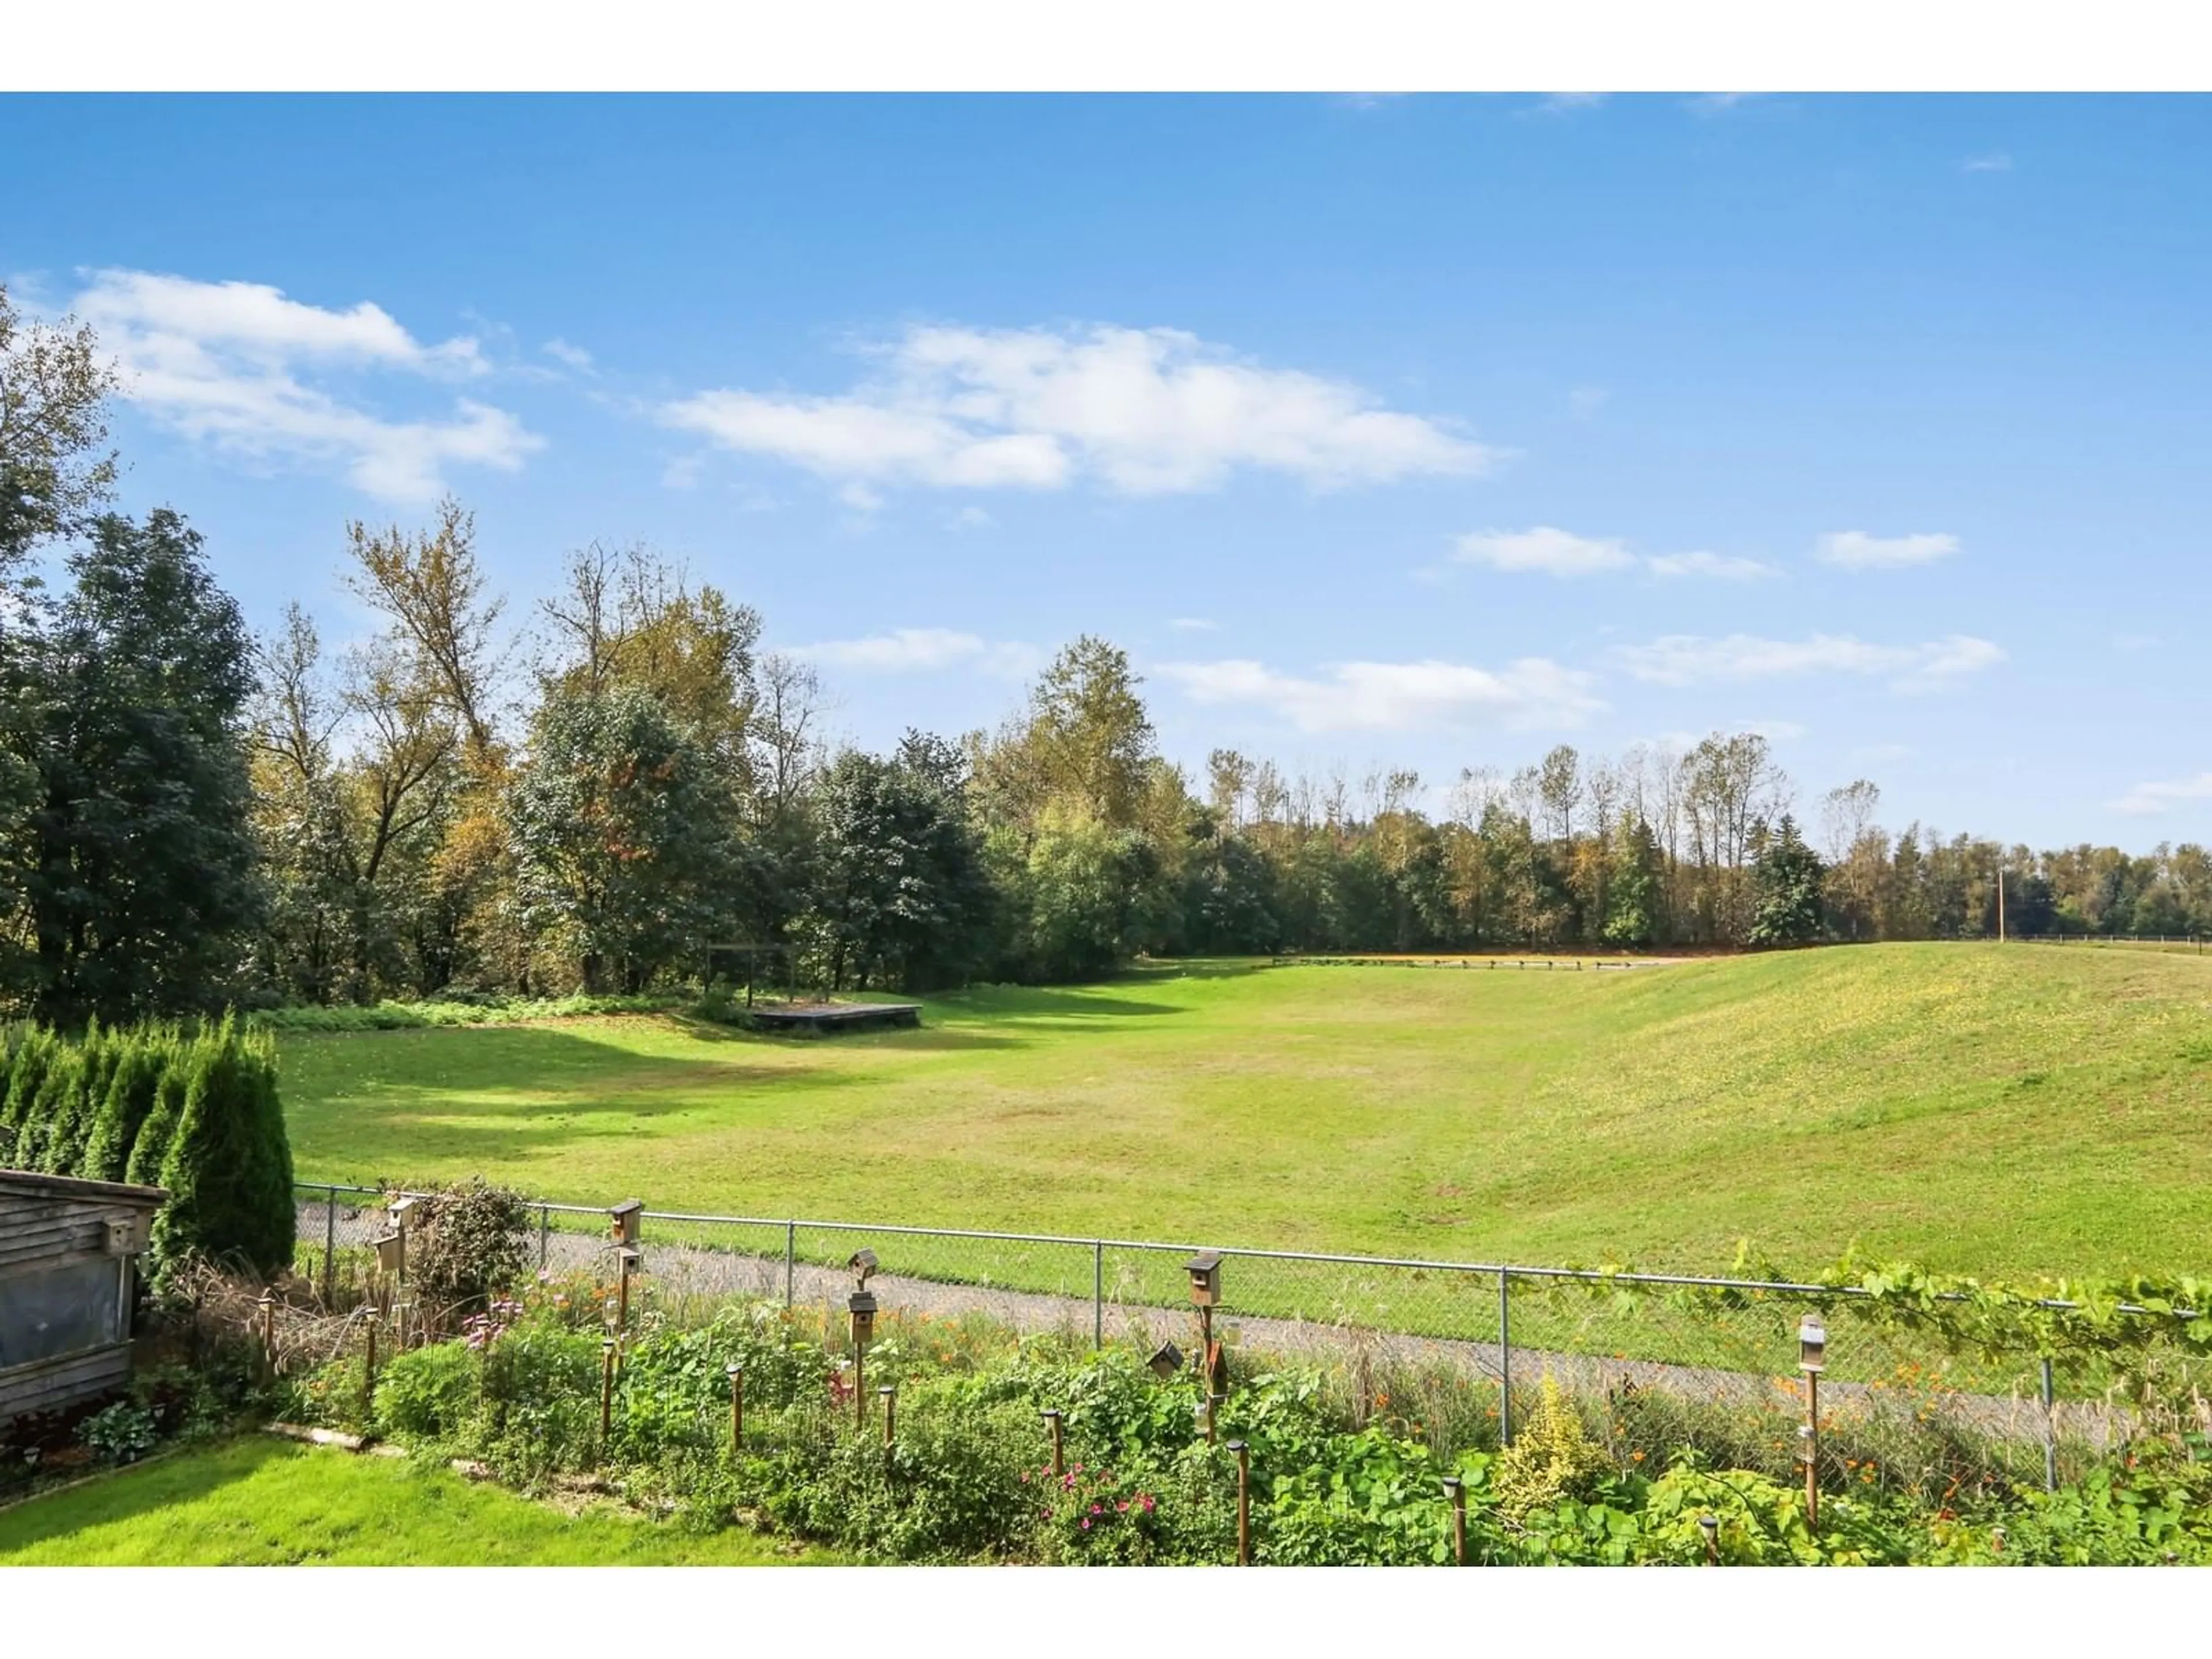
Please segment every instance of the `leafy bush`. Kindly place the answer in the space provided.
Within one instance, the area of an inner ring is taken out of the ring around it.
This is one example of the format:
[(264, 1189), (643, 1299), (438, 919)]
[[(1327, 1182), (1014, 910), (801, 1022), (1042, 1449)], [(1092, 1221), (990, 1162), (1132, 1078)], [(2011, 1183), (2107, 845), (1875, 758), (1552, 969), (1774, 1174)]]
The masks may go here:
[(371, 1421), (379, 1434), (435, 1443), (459, 1437), (479, 1406), (481, 1365), (476, 1354), (459, 1343), (436, 1343), (397, 1354), (380, 1370)]
[(602, 1449), (597, 1427), (601, 1368), (601, 1339), (594, 1333), (571, 1330), (555, 1320), (540, 1317), (520, 1321), (483, 1353), (481, 1378), (482, 1407), (465, 1451), (485, 1461), (504, 1478), (534, 1486), (554, 1474), (581, 1472), (595, 1466)]
[(87, 1419), (79, 1431), (80, 1438), (88, 1447), (113, 1464), (133, 1462), (157, 1443), (154, 1415), (144, 1407), (130, 1401), (118, 1401)]
[(537, 1020), (595, 1015), (678, 1012), (687, 1006), (687, 999), (678, 994), (602, 995), (534, 1000), (451, 994), (441, 999), (412, 1002), (383, 1001), (371, 1005), (301, 1006), (258, 1011), (249, 1018), (254, 1029), (331, 1033), (517, 1024)]
[(419, 1296), (433, 1308), (442, 1322), (450, 1324), (453, 1316), (482, 1309), (494, 1294), (511, 1288), (522, 1275), (527, 1257), (530, 1217), (524, 1196), (507, 1188), (491, 1186), (478, 1177), (462, 1186), (420, 1195), (408, 1242), (408, 1273)]

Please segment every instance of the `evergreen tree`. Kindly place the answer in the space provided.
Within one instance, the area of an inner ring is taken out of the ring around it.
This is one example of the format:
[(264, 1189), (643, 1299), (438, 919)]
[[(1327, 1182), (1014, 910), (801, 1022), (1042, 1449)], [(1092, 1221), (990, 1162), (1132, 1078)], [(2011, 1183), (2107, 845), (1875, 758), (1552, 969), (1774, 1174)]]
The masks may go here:
[(33, 1027), (21, 1036), (11, 1054), (4, 1097), (0, 1097), (0, 1168), (27, 1168), (19, 1157), (27, 1127), (33, 1122), (33, 1115), (45, 1073), (58, 1050), (58, 1038), (44, 1027)]
[(83, 1044), (65, 1045), (47, 1073), (40, 1093), (39, 1115), (42, 1120), (43, 1139), (34, 1149), (26, 1144), (26, 1165), (49, 1175), (72, 1176), (91, 1124), (88, 1102), (92, 1058)]
[(1784, 813), (1774, 830), (1759, 838), (1753, 862), (1753, 915), (1747, 938), (1753, 945), (1774, 945), (1808, 943), (1820, 939), (1822, 924), (1821, 893), (1824, 871), (1820, 860), (1804, 842), (1791, 816)]
[(120, 1182), (126, 1177), (132, 1147), (153, 1108), (165, 1065), (174, 1046), (167, 1033), (142, 1029), (118, 1038), (106, 1090), (88, 1138), (80, 1166), (86, 1178)]
[(152, 1105), (131, 1145), (123, 1179), (135, 1185), (153, 1186), (161, 1184), (162, 1174), (183, 1114), (187, 1083), (198, 1051), (206, 1038), (169, 1042), (155, 1088)]
[(240, 715), (252, 683), (248, 639), (235, 604), (214, 586), (195, 533), (164, 508), (138, 524), (112, 514), (99, 519), (68, 560), (73, 589), (10, 667), (15, 696), (0, 741), (37, 775), (37, 799), (0, 856), (0, 896), (12, 902), (32, 956), (18, 967), (19, 984), (43, 1018), (68, 1026), (97, 1014), (115, 1021), (215, 1005), (234, 975), (259, 912)]
[(1650, 945), (1658, 935), (1661, 893), (1659, 849), (1649, 823), (1640, 817), (1623, 822), (1616, 834), (1617, 845), (1614, 872), (1607, 890), (1603, 935), (1607, 942), (1636, 949)]
[[(270, 1138), (271, 1115), (263, 1080), (263, 1060), (243, 1040), (229, 1019), (193, 1047), (184, 1091), (183, 1108), (162, 1164), (160, 1183), (171, 1195), (155, 1218), (153, 1243), (156, 1259), (165, 1271), (188, 1259), (204, 1259), (268, 1275), (292, 1257), (295, 1224), (289, 1189), (289, 1153), (281, 1159)], [(285, 1184), (280, 1200), (276, 1184), (280, 1171)]]

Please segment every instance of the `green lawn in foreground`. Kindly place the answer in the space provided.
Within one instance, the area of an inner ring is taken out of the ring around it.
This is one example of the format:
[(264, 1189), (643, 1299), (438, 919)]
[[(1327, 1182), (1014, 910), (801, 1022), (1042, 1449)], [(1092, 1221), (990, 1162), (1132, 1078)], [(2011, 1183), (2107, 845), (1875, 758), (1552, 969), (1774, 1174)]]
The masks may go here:
[(796, 1553), (746, 1530), (695, 1535), (599, 1503), (574, 1515), (492, 1486), (472, 1484), (447, 1468), (256, 1437), (169, 1457), (0, 1511), (0, 1565), (203, 1565), (314, 1564), (371, 1565), (744, 1565), (823, 1560), (818, 1552)]
[(2014, 945), (1903, 945), (1814, 951), (1608, 973), (1192, 964), (1086, 988), (985, 990), (930, 1001), (925, 1029), (810, 1042), (758, 1037), (650, 1017), (281, 1039), (283, 1086), (301, 1180), (419, 1180), (482, 1172), (541, 1195), (596, 1203), (635, 1195), (660, 1208), (1510, 1260), (1723, 1268), (1743, 1236), (1790, 1267), (1815, 1269), (1856, 1238), (1869, 1251), (1993, 1275), (2212, 1266), (2212, 957)]

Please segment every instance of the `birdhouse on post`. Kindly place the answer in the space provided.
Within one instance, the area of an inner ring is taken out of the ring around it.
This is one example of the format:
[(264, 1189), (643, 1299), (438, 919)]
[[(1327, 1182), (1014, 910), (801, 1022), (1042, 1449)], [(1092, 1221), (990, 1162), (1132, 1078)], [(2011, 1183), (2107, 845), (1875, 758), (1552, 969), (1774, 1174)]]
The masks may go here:
[(629, 1200), (611, 1207), (611, 1237), (619, 1244), (633, 1246), (641, 1242), (642, 1205), (641, 1200)]
[(856, 1348), (864, 1348), (872, 1340), (878, 1305), (875, 1297), (866, 1290), (858, 1290), (848, 1299), (852, 1340)]
[(134, 1212), (109, 1218), (104, 1224), (102, 1241), (105, 1255), (117, 1258), (132, 1258), (144, 1253), (149, 1247), (147, 1234), (149, 1231), (144, 1215)]
[(380, 1272), (404, 1274), (405, 1261), (405, 1234), (395, 1227), (376, 1236), (372, 1242), (375, 1251), (378, 1268)]
[(1187, 1265), (1190, 1280), (1191, 1301), (1199, 1307), (1208, 1308), (1218, 1305), (1221, 1297), (1221, 1276), (1222, 1254), (1216, 1250), (1205, 1250), (1194, 1256)]

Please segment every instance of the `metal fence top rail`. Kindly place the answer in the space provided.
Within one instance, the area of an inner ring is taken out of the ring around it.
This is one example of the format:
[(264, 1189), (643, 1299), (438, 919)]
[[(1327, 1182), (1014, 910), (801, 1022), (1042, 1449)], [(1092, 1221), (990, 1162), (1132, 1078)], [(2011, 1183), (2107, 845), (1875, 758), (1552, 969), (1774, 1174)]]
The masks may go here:
[[(1218, 1246), (1224, 1256), (1396, 1270), (1427, 1271), (1492, 1278), (1523, 1278), (1850, 1298), (1872, 1297), (1875, 1293), (1861, 1286), (1490, 1262), (1477, 1262)], [(1194, 1253), (1202, 1247), (1188, 1243), (769, 1216), (742, 1216), (644, 1210), (641, 1218), (678, 1223), (858, 1233), (1156, 1252)], [(325, 1182), (296, 1182), (298, 1190), (386, 1196), (431, 1196), (426, 1193)], [(608, 1207), (531, 1199), (527, 1207), (549, 1213), (605, 1216)], [(2041, 1298), (2033, 1305), (2056, 1312), (2076, 1310), (2082, 1304), (2068, 1299)], [(2115, 1310), (2128, 1315), (2148, 1315), (2152, 1310), (2123, 1303)], [(2196, 1310), (2173, 1310), (2171, 1316), (2185, 1322), (2201, 1316)], [(1937, 1292), (1937, 1300), (1965, 1301), (1965, 1294)]]

